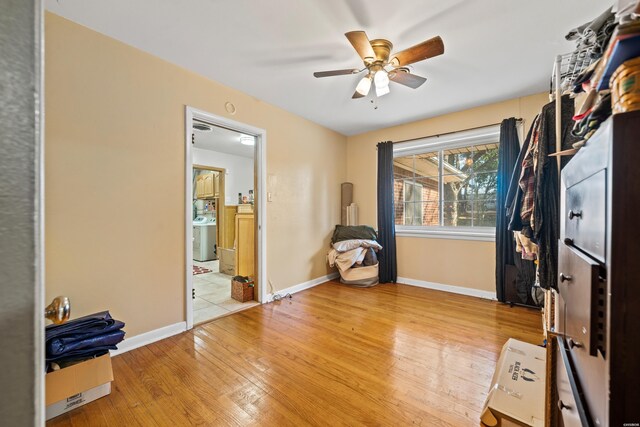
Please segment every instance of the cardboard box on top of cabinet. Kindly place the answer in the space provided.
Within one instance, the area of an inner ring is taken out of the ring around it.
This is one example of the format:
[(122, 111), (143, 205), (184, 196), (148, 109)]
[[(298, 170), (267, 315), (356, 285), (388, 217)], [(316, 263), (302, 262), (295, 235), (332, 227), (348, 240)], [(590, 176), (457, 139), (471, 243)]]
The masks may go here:
[(86, 360), (59, 370), (47, 373), (45, 377), (45, 388), (46, 420), (51, 419), (99, 398), (110, 394), (113, 375), (110, 355), (108, 354), (95, 358)]
[(546, 350), (541, 347), (513, 339), (509, 339), (503, 347), (500, 355), (481, 417), (482, 425), (490, 427), (532, 426), (536, 427), (544, 425), (545, 407), (546, 357)]

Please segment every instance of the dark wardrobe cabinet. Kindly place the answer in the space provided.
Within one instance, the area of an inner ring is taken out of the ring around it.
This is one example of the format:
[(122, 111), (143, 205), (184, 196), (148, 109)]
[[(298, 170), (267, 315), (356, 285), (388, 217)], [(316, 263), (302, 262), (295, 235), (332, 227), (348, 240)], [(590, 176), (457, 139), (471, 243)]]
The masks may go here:
[(597, 132), (563, 169), (561, 183), (561, 229), (559, 251), (558, 343), (555, 372), (559, 424), (567, 426), (608, 426), (639, 425), (640, 416), (640, 223), (640, 111), (614, 115), (606, 121)]

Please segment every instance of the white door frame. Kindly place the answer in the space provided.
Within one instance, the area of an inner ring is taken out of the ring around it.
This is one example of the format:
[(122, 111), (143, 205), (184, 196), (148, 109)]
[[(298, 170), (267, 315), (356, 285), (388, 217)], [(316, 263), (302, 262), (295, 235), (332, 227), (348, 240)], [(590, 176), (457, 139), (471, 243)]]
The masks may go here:
[(266, 294), (266, 201), (267, 197), (266, 188), (266, 145), (267, 139), (265, 130), (187, 106), (185, 110), (185, 247), (186, 257), (185, 261), (186, 295), (186, 317), (187, 329), (193, 328), (193, 302), (192, 298), (193, 280), (193, 226), (192, 222), (193, 210), (193, 183), (192, 170), (193, 166), (192, 151), (192, 127), (194, 119), (256, 137), (255, 154), (256, 175), (257, 231), (258, 268), (257, 273), (259, 292), (258, 298), (260, 303), (265, 303), (267, 299)]

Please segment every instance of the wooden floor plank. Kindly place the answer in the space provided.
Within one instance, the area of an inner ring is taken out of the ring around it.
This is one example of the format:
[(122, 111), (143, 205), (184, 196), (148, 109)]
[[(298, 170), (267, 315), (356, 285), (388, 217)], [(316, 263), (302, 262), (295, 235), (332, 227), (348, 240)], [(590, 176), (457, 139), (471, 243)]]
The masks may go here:
[(508, 306), (492, 301), (403, 285), (387, 284), (365, 289), (347, 287), (332, 281), (296, 294), (292, 299), (256, 307), (197, 327), (193, 330), (115, 357), (113, 361), (115, 381), (110, 395), (49, 421), (48, 426), (82, 426), (123, 425), (129, 426), (234, 425), (271, 426), (376, 425), (476, 426), (502, 344), (510, 337), (536, 344), (543, 343), (539, 310)]
[[(387, 387), (390, 378), (393, 383), (403, 383), (405, 392), (424, 393), (429, 390), (419, 389), (418, 381), (411, 375), (398, 375), (393, 373), (394, 362), (386, 363), (379, 357), (383, 349), (377, 349), (365, 358), (358, 356), (352, 357), (344, 346), (333, 346), (325, 340), (323, 345), (308, 344), (292, 339), (291, 335), (287, 337), (271, 337), (268, 345), (274, 345), (274, 348), (265, 348), (264, 351), (275, 354), (285, 347), (286, 351), (296, 355), (296, 359), (307, 360), (314, 365), (315, 370), (321, 371), (326, 377), (346, 384), (356, 389), (364, 396), (375, 402), (379, 396), (389, 396), (394, 394), (379, 391), (379, 388)], [(391, 399), (389, 408), (383, 401), (378, 401), (374, 407), (381, 410), (387, 416), (397, 416), (401, 414), (394, 414), (395, 409), (402, 407), (404, 402)], [(252, 329), (256, 329), (247, 321), (242, 324), (250, 328), (243, 335), (250, 335)], [(350, 378), (358, 378), (355, 382), (351, 383)], [(379, 365), (384, 365), (382, 370), (378, 369)], [(351, 375), (355, 372), (357, 376)]]

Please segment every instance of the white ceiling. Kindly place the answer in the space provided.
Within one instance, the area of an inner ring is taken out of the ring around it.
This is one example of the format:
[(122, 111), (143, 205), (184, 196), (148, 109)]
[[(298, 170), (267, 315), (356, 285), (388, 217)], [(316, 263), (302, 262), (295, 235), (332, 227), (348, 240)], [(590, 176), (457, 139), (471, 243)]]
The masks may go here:
[[(548, 90), (554, 55), (572, 50), (572, 44), (563, 40), (566, 31), (595, 17), (611, 5), (611, 0), (394, 0), (232, 0), (192, 0), (188, 2), (167, 0), (46, 0), (48, 10), (145, 51), (347, 135), (390, 126), (515, 97)], [(374, 109), (369, 98), (352, 101), (351, 96), (360, 77), (351, 75), (317, 79), (311, 74), (315, 71), (362, 67), (362, 62), (343, 34), (353, 30), (365, 30), (370, 38), (387, 38), (398, 51), (439, 34), (444, 40), (446, 54), (414, 65), (413, 72), (428, 78), (428, 82), (416, 90), (392, 83), (391, 93), (378, 100), (378, 108)]]
[(220, 127), (212, 126), (212, 130), (208, 132), (206, 131), (194, 130), (193, 146), (196, 148), (219, 152), (253, 159), (255, 147), (251, 146), (240, 144), (240, 133)]

